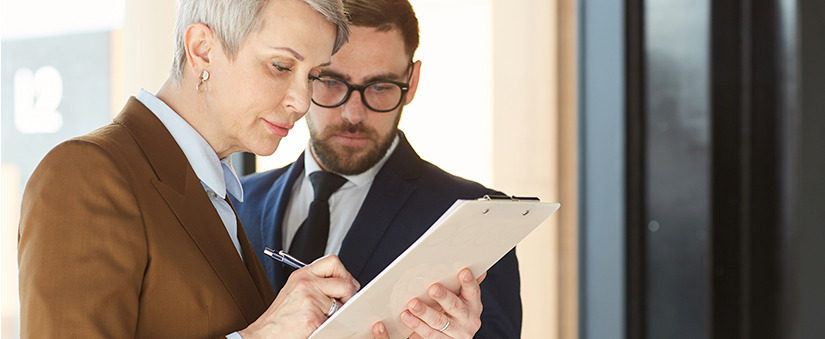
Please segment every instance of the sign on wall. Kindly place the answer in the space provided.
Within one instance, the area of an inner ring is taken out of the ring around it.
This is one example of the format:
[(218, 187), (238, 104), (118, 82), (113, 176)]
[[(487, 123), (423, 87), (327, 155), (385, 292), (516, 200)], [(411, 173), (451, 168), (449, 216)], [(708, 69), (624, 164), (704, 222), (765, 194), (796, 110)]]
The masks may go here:
[(111, 55), (110, 31), (97, 32), (26, 39), (2, 40), (2, 52), (0, 68), (2, 87), (0, 126), (3, 135), (0, 143), (3, 165), (16, 167), (21, 177), (22, 187), (42, 157), (59, 142), (91, 131), (111, 121), (110, 103)]

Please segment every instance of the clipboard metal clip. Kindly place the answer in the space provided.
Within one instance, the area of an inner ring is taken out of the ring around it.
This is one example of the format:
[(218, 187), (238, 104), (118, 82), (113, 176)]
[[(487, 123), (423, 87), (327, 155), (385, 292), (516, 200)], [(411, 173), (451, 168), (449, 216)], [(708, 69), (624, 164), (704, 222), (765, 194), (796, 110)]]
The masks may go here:
[(485, 195), (481, 198), (477, 199), (483, 201), (494, 201), (492, 200), (498, 201), (502, 200), (517, 201), (540, 201), (539, 197), (522, 197), (516, 196), (498, 195), (492, 194), (494, 195)]

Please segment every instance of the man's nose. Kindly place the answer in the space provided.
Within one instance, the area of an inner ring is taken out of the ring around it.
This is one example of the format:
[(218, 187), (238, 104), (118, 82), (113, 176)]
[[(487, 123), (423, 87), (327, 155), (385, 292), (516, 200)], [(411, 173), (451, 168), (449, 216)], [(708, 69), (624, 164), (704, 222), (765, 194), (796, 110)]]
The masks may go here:
[(359, 123), (366, 119), (369, 109), (364, 105), (363, 100), (362, 93), (359, 91), (353, 91), (350, 96), (347, 100), (343, 105), (342, 110), (342, 118), (350, 123), (355, 124)]

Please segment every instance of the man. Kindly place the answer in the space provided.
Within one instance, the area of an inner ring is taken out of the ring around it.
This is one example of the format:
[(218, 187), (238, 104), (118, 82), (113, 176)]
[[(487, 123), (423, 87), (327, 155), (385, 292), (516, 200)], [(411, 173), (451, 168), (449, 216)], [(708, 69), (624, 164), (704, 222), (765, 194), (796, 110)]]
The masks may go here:
[[(329, 229), (320, 238), (328, 237), (321, 254), (337, 254), (350, 273), (364, 286), (418, 238), (458, 199), (475, 199), (495, 192), (479, 184), (456, 177), (421, 159), (415, 152), (402, 132), (397, 129), (402, 109), (413, 100), (418, 86), (421, 62), (411, 62), (418, 43), (418, 22), (408, 0), (344, 0), (345, 8), (350, 15), (352, 32), (349, 43), (333, 56), (330, 65), (322, 69), (321, 76), (313, 81), (313, 104), (306, 117), (311, 139), (306, 151), (292, 164), (283, 168), (252, 175), (241, 180), (246, 194), (245, 202), (236, 204), (243, 225), (276, 291), (281, 288), (288, 274), (279, 263), (262, 255), (264, 248), (284, 249), (293, 254), (313, 202), (315, 181), (312, 175), (321, 171), (337, 173), (345, 178), (344, 183), (328, 197)], [(519, 338), (521, 325), (521, 305), (516, 254), (512, 251), (488, 271), (481, 287), (483, 305), (477, 337), (496, 338)], [(417, 318), (402, 314), (402, 321), (425, 338), (439, 330), (452, 337), (474, 332), (472, 312), (460, 316), (427, 308), (428, 312), (413, 312), (414, 300), (408, 307)], [(480, 301), (452, 295), (470, 310), (481, 310)], [(311, 261), (314, 257), (298, 258)]]
[(172, 74), (155, 96), (145, 91), (130, 99), (112, 124), (58, 145), (42, 160), (28, 182), (22, 202), (18, 240), (22, 338), (213, 338), (227, 335), (249, 339), (269, 337), (305, 338), (338, 307), (333, 298), (345, 300), (357, 290), (357, 283), (334, 256), (327, 257), (294, 274), (277, 298), (226, 196), (243, 196), (228, 155), (239, 150), (271, 155), (288, 129), (309, 108), (310, 96), (307, 77), (317, 74), (337, 48), (345, 42), (348, 30), (341, 0), (181, 0), (176, 25), (176, 55)]

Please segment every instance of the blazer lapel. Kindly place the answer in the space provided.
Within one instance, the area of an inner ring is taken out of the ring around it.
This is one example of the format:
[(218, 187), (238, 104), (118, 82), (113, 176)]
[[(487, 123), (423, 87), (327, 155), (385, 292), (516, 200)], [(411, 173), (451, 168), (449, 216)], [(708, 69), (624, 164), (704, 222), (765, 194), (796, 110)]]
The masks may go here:
[(399, 131), (399, 143), (394, 152), (377, 175), (361, 208), (343, 242), (339, 253), (339, 257), (353, 276), (358, 278), (366, 263), (400, 209), (416, 188), (412, 180), (420, 176), (422, 161), (405, 138), (403, 132)]
[[(153, 179), (153, 184), (175, 215), (235, 301), (246, 320), (251, 324), (268, 306), (248, 271), (229, 238), (221, 220), (182, 151), (162, 123), (144, 106), (134, 98), (130, 98), (121, 114), (114, 121), (122, 124), (130, 130), (156, 172), (157, 179)], [(247, 241), (239, 223), (239, 238), (250, 248)], [(247, 261), (257, 261), (257, 257), (253, 254), (245, 257)]]
[[(272, 288), (260, 261), (256, 259), (252, 260), (246, 258), (257, 258), (254, 249), (248, 240), (239, 218), (236, 218), (238, 225), (238, 236), (247, 270), (249, 273), (260, 294), (267, 305), (274, 301), (276, 295)], [(227, 199), (231, 207), (232, 203)]]
[[(291, 198), (292, 188), (297, 179), (301, 176), (304, 170), (304, 153), (302, 153), (283, 175), (278, 178), (273, 184), (272, 188), (267, 194), (263, 206), (274, 206), (270, 209), (266, 209), (262, 216), (260, 234), (264, 235), (264, 239), (269, 239), (269, 241), (265, 241), (264, 246), (268, 246), (275, 250), (280, 250), (284, 248), (282, 226), (289, 200)], [(274, 290), (277, 292), (283, 287), (288, 277), (289, 272), (284, 270), (281, 264), (273, 260), (269, 260), (264, 266), (269, 276), (274, 278), (272, 282)]]

